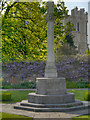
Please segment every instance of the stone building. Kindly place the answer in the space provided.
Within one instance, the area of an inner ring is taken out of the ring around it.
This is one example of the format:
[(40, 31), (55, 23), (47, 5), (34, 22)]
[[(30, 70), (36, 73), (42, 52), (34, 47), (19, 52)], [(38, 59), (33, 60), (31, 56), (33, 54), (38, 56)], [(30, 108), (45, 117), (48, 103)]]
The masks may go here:
[(71, 10), (71, 14), (68, 18), (63, 20), (63, 24), (65, 25), (66, 23), (71, 21), (74, 25), (75, 29), (75, 31), (72, 31), (74, 37), (73, 40), (76, 47), (77, 47), (78, 53), (83, 54), (87, 53), (86, 52), (87, 47), (88, 49), (87, 36), (87, 29), (88, 17), (88, 13), (84, 11), (86, 10), (82, 9), (78, 10), (77, 6), (76, 8), (75, 8)]

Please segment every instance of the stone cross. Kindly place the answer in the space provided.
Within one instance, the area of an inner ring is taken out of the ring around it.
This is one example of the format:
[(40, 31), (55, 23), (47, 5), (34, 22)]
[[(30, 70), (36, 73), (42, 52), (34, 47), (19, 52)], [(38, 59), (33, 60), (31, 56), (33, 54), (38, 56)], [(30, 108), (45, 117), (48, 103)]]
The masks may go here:
[(52, 1), (48, 1), (47, 4), (47, 14), (48, 12), (47, 19), (47, 61), (45, 71), (45, 76), (46, 78), (51, 77), (57, 77), (57, 70), (55, 64), (54, 48), (54, 19), (55, 21), (54, 16), (54, 2)]
[[(78, 108), (87, 108), (88, 106), (84, 107), (86, 106), (82, 105), (82, 102), (78, 101), (75, 101), (75, 98), (74, 93), (67, 93), (66, 88), (66, 81), (64, 77), (57, 78), (57, 73), (55, 64), (54, 49), (54, 17), (53, 15), (54, 3), (49, 1), (47, 4), (48, 6), (48, 16), (47, 20), (48, 20), (47, 40), (47, 62), (45, 72), (45, 78), (36, 78), (36, 89), (37, 89), (36, 93), (29, 93), (28, 96), (28, 102), (26, 99), (24, 102), (24, 100), (20, 103), (15, 105), (14, 107), (15, 109), (19, 109), (31, 111), (38, 112), (38, 111), (47, 112), (51, 112), (55, 111), (58, 112), (62, 112), (74, 110)], [(75, 107), (68, 107), (68, 105), (72, 105)], [(63, 110), (62, 108), (63, 105)]]
[(90, 49), (90, 0), (88, 3), (88, 37), (89, 47), (89, 51)]

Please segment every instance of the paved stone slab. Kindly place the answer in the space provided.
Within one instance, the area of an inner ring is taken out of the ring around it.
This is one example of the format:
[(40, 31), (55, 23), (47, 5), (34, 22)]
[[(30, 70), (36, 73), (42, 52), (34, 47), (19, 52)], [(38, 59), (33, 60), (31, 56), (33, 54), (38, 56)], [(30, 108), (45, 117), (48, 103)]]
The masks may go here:
[(62, 118), (70, 118), (84, 114), (88, 114), (88, 109), (76, 111), (68, 112), (69, 113), (61, 112), (34, 112), (28, 111), (18, 110), (13, 108), (15, 104), (5, 104), (1, 105), (0, 103), (0, 109), (1, 107), (3, 108), (1, 109), (0, 110), (0, 112), (12, 113), (13, 114), (22, 115), (30, 117), (33, 117), (35, 119), (33, 120), (38, 120), (38, 118), (42, 118), (41, 119), (43, 118), (43, 119), (44, 120), (44, 117), (45, 118), (49, 118), (45, 120), (49, 120), (48, 119), (50, 120), (50, 118), (54, 118), (54, 120), (57, 118), (59, 119)]

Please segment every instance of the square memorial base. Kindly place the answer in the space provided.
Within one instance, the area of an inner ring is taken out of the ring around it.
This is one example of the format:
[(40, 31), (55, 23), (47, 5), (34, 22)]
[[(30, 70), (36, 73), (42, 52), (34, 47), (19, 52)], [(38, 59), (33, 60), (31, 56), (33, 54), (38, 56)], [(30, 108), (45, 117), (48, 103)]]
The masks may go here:
[(62, 78), (36, 78), (36, 90), (37, 88), (36, 94), (47, 95), (62, 95), (66, 94), (66, 82), (65, 78), (61, 77)]

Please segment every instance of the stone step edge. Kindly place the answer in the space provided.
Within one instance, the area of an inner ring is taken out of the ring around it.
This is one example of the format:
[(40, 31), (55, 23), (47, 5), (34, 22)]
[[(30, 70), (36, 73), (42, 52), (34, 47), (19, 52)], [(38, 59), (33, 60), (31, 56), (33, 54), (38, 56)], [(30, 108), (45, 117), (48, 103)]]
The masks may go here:
[(52, 108), (55, 107), (53, 108), (57, 107), (55, 108), (60, 107), (72, 107), (76, 106), (83, 105), (83, 102), (79, 101), (75, 101), (74, 103), (69, 103), (65, 104), (67, 103), (63, 104), (40, 104), (32, 103), (28, 103), (28, 101), (24, 101), (24, 100), (19, 104), (22, 106), (26, 106), (35, 107), (46, 108), (50, 107), (48, 108)]
[(41, 108), (29, 107), (17, 105), (16, 106), (15, 104), (14, 109), (18, 109), (30, 111), (39, 112), (66, 112), (74, 110), (78, 110), (87, 109), (89, 108), (89, 106), (85, 106), (85, 105), (73, 107), (63, 108)]
[[(83, 103), (81, 104), (86, 103), (88, 103), (88, 101), (86, 102), (87, 101), (82, 101), (75, 99), (75, 102), (65, 103), (61, 104), (63, 103), (59, 104), (40, 104), (39, 105), (70, 105), (74, 103)], [(20, 102), (17, 103), (26, 103), (38, 105), (37, 103), (29, 103), (28, 100), (23, 100)]]

